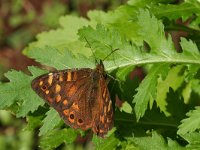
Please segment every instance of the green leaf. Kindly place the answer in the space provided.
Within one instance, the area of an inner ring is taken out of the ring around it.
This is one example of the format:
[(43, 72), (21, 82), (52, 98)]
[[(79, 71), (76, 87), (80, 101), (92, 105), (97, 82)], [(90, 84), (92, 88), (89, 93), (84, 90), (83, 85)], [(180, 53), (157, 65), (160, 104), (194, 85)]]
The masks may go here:
[[(171, 39), (169, 35), (168, 41), (167, 39), (166, 39), (164, 30), (164, 26), (161, 21), (157, 20), (153, 15), (151, 16), (149, 12), (146, 10), (140, 10), (138, 17), (138, 23), (141, 27), (142, 29), (139, 33), (143, 38), (150, 46), (151, 47), (151, 51), (156, 53), (161, 52), (166, 55), (169, 53), (175, 53), (175, 49)], [(146, 36), (147, 35), (149, 36)]]
[(189, 99), (191, 98), (192, 92), (192, 91), (198, 94), (199, 96), (200, 94), (200, 80), (198, 79), (191, 79), (187, 84), (185, 88), (183, 89), (182, 93), (184, 100), (184, 101), (186, 104), (189, 103)]
[(183, 100), (184, 98), (184, 102), (186, 105), (189, 101), (189, 99), (191, 95), (192, 90), (191, 83), (193, 81), (190, 81), (185, 87), (182, 92)]
[(139, 7), (144, 7), (148, 5), (153, 5), (157, 6), (157, 4), (166, 3), (167, 4), (173, 2), (173, 0), (129, 0), (128, 3), (130, 5), (131, 5)]
[(82, 52), (82, 54), (86, 54), (87, 55), (91, 54), (91, 51), (89, 54), (88, 51), (80, 41), (78, 41), (77, 31), (84, 26), (90, 25), (89, 24), (89, 23), (86, 19), (73, 16), (65, 16), (60, 18), (60, 22), (61, 28), (55, 29), (57, 30), (52, 30), (48, 32), (44, 32), (40, 34), (37, 35), (37, 41), (30, 44), (28, 45), (30, 46), (26, 47), (23, 53), (26, 54), (30, 51), (34, 51), (35, 48), (44, 48), (47, 46), (49, 46), (58, 49), (58, 50), (69, 49), (75, 53), (80, 52), (78, 53)]
[(150, 8), (154, 15), (158, 17), (159, 18), (166, 17), (172, 20), (173, 19), (175, 20), (181, 18), (184, 20), (188, 19), (190, 17), (194, 14), (199, 14), (199, 9), (200, 5), (198, 1), (194, 0), (188, 0), (178, 5), (176, 4), (168, 4), (166, 5), (162, 4), (154, 6), (153, 6)]
[[(96, 30), (91, 27), (85, 27), (79, 30), (79, 34), (83, 40), (87, 39), (90, 45), (95, 51), (95, 56), (99, 59), (104, 59), (111, 51), (115, 49), (120, 49), (116, 51), (110, 56), (104, 62), (106, 70), (112, 70), (118, 68), (126, 67), (143, 64), (164, 62), (167, 63), (194, 63), (200, 64), (200, 60), (196, 58), (200, 56), (200, 54), (193, 56), (188, 57), (186, 53), (179, 54), (174, 51), (173, 43), (171, 45), (171, 39), (167, 40), (164, 35), (163, 25), (153, 16), (151, 17), (148, 11), (140, 11), (138, 17), (138, 24), (140, 24), (140, 33), (147, 42), (149, 42), (150, 46), (155, 48), (150, 54), (143, 51), (138, 47), (129, 43), (117, 30), (112, 29), (108, 29), (101, 25), (97, 25)], [(29, 57), (34, 58), (38, 61), (44, 64), (52, 66), (58, 69), (63, 69), (75, 67), (77, 68), (82, 67), (89, 67), (94, 66), (94, 59), (87, 59), (91, 54), (92, 50), (87, 49), (87, 53), (84, 53), (85, 57), (77, 53), (75, 58), (71, 53), (75, 53), (70, 49), (66, 49), (66, 47), (58, 48), (54, 49), (54, 45), (51, 47), (52, 44), (47, 42), (46, 44), (37, 47), (43, 47), (41, 48), (35, 48), (35, 46), (25, 52)], [(148, 24), (144, 21), (144, 17), (152, 23), (155, 23), (156, 28), (147, 28)], [(155, 37), (152, 38), (148, 38), (147, 34), (155, 34)], [(64, 18), (62, 22), (65, 22), (65, 18)], [(80, 45), (74, 43), (72, 45)], [(47, 49), (46, 45), (50, 45)], [(160, 43), (158, 47), (157, 43)], [(152, 52), (158, 52), (156, 54)], [(44, 55), (49, 57), (43, 57)], [(80, 56), (81, 60), (78, 60)], [(46, 36), (47, 40), (49, 38)], [(41, 41), (39, 39), (38, 43)], [(84, 45), (82, 41), (82, 46)], [(73, 61), (74, 58), (75, 64)], [(148, 32), (151, 31), (151, 33)], [(159, 32), (159, 34), (156, 33)]]
[(43, 115), (39, 115), (37, 116), (27, 116), (26, 119), (28, 123), (26, 127), (24, 128), (27, 130), (33, 130), (40, 127), (41, 126), (42, 118), (43, 120)]
[(137, 30), (138, 32), (138, 26), (136, 22), (135, 21), (131, 21), (129, 20), (134, 20), (135, 17), (136, 19), (138, 8), (130, 6), (131, 5), (123, 5), (119, 7), (112, 11), (109, 11), (106, 13), (102, 11), (97, 10), (89, 11), (88, 16), (92, 22), (94, 22), (97, 24), (102, 24), (117, 31), (122, 35), (124, 35), (130, 40), (135, 42), (139, 45), (142, 45), (142, 40), (139, 36), (138, 38)]
[(200, 133), (198, 132), (191, 132), (193, 133), (188, 133), (183, 135), (179, 135), (184, 138), (188, 143), (186, 146), (186, 148), (191, 149), (199, 149), (200, 147), (200, 140), (199, 142), (200, 137)]
[[(197, 55), (192, 55), (193, 51), (189, 56), (184, 50), (183, 53), (177, 53), (171, 40), (171, 38), (166, 39), (163, 24), (159, 21), (146, 10), (141, 10), (138, 14), (138, 24), (140, 27), (138, 33), (150, 45), (151, 49), (150, 53), (147, 53), (139, 47), (129, 43), (124, 36), (121, 35), (118, 31), (111, 28), (108, 29), (101, 25), (97, 25), (96, 30), (91, 27), (85, 27), (79, 30), (79, 34), (83, 40), (87, 39), (89, 45), (93, 50), (95, 52), (95, 56), (100, 59), (104, 59), (109, 53), (115, 49), (119, 49), (108, 58), (104, 62), (106, 70), (113, 70), (113, 69), (126, 67), (143, 64), (156, 63), (179, 63), (200, 64), (200, 60), (196, 58), (200, 58), (200, 53), (196, 54)], [(153, 35), (153, 37), (147, 36), (145, 35)], [(149, 26), (153, 24), (153, 27)]]
[[(122, 37), (120, 35), (116, 30), (110, 30), (101, 25), (97, 25), (96, 30), (91, 27), (86, 27), (80, 30), (79, 29), (79, 34), (81, 37), (81, 39), (85, 41), (87, 38), (89, 45), (95, 53), (95, 57), (104, 60), (104, 64), (105, 68), (107, 71), (126, 66), (130, 66), (130, 65), (135, 63), (135, 59), (136, 59), (140, 56), (139, 49), (136, 47), (132, 45), (126, 40)], [(108, 55), (111, 54), (113, 55)]]
[[(13, 70), (8, 72), (4, 75), (11, 81), (9, 82), (4, 84), (0, 84), (0, 108), (3, 109), (12, 105), (17, 102), (18, 103), (18, 107), (17, 116), (19, 117), (23, 117), (27, 115), (30, 111), (33, 112), (40, 106), (44, 104), (44, 103), (34, 92), (31, 88), (31, 82), (34, 77), (35, 79), (35, 76), (29, 76), (21, 72), (15, 71)], [(41, 73), (45, 73), (46, 71), (38, 69), (36, 70), (38, 70), (37, 74), (33, 74), (37, 76), (41, 74)], [(29, 67), (30, 72), (33, 72), (31, 71), (35, 70), (37, 69), (33, 67)]]
[(59, 49), (51, 47), (47, 46), (49, 47), (40, 48), (36, 48), (33, 50), (31, 50), (26, 53), (29, 57), (33, 58), (37, 61), (45, 65), (53, 67), (57, 69), (61, 69), (74, 68), (81, 68), (88, 67), (93, 68), (94, 66), (94, 61), (92, 58), (88, 58), (80, 54), (79, 55), (78, 57), (77, 57), (71, 53), (71, 52), (66, 49), (62, 50), (57, 50)]
[(82, 40), (86, 41), (87, 40), (91, 47), (91, 49), (93, 49), (97, 51), (98, 52), (97, 55), (98, 58), (102, 58), (103, 59), (113, 50), (121, 48), (122, 44), (119, 42), (117, 41), (121, 40), (120, 41), (124, 39), (121, 39), (119, 32), (113, 30), (109, 30), (103, 26), (98, 24), (96, 27), (96, 30), (95, 30), (91, 27), (85, 27), (79, 30), (79, 34)]
[(129, 66), (122, 68), (118, 69), (116, 73), (116, 77), (122, 81), (125, 81), (128, 74), (132, 71), (133, 71), (134, 67), (135, 66)]
[(191, 86), (193, 91), (199, 95), (200, 95), (200, 80), (197, 79), (195, 80), (196, 79), (192, 80), (192, 85)]
[(168, 65), (161, 64), (159, 65), (154, 65), (149, 72), (149, 73), (141, 83), (139, 87), (137, 89), (138, 92), (137, 93), (134, 97), (133, 103), (135, 103), (135, 110), (137, 121), (142, 117), (147, 109), (147, 106), (150, 101), (150, 100), (154, 100), (156, 97), (156, 93), (157, 81), (160, 74), (161, 76), (167, 72), (168, 70)]
[(115, 137), (114, 132), (116, 129), (112, 129), (111, 134), (112, 135), (106, 135), (109, 136), (104, 139), (100, 138), (96, 135), (93, 135), (93, 139), (92, 140), (95, 145), (95, 148), (98, 150), (103, 150), (112, 149), (116, 149), (117, 145), (120, 143), (119, 139)]
[(187, 55), (191, 55), (195, 57), (197, 57), (199, 55), (199, 51), (197, 45), (190, 40), (188, 42), (185, 38), (181, 38), (181, 43), (180, 43), (184, 53)]
[(132, 109), (131, 105), (127, 102), (125, 102), (127, 101), (123, 102), (122, 107), (120, 107), (120, 110), (123, 111), (127, 113), (132, 113), (133, 110)]
[(185, 67), (181, 65), (177, 65), (179, 66), (172, 67), (168, 73), (167, 78), (166, 76), (165, 80), (159, 80), (157, 87), (156, 102), (161, 111), (163, 111), (167, 116), (171, 114), (166, 110), (167, 102), (166, 103), (167, 94), (169, 91), (170, 86), (175, 92), (181, 86), (184, 81), (185, 77), (183, 70)]
[(183, 135), (187, 133), (190, 133), (198, 129), (200, 129), (200, 107), (198, 106), (194, 108), (196, 109), (194, 110), (190, 110), (186, 115), (189, 117), (187, 118), (182, 120), (181, 122), (182, 124), (180, 125), (177, 133), (181, 135)]
[(200, 66), (199, 65), (191, 64), (193, 65), (188, 65), (188, 72), (186, 76), (186, 81), (192, 80), (194, 77), (195, 79), (195, 77), (198, 73), (199, 69), (200, 71)]
[[(181, 45), (183, 46), (183, 52), (178, 54), (175, 50), (174, 45), (170, 37), (167, 40), (165, 37), (164, 27), (162, 23), (156, 19), (153, 15), (151, 16), (149, 12), (146, 10), (140, 10), (138, 17), (138, 23), (140, 26), (139, 35), (141, 35), (144, 40), (148, 43), (151, 48), (150, 53), (151, 51), (151, 55), (142, 55), (144, 61), (145, 57), (150, 61), (153, 59), (155, 53), (157, 57), (154, 61), (156, 60), (160, 62), (180, 63), (184, 63), (191, 64), (189, 63), (199, 64), (199, 60), (200, 54), (196, 49), (197, 49), (195, 45), (191, 42), (187, 42), (186, 40), (182, 39)], [(189, 50), (188, 48), (191, 46)], [(186, 63), (186, 59), (187, 57), (187, 61)]]
[(52, 149), (57, 147), (63, 143), (69, 144), (73, 142), (75, 141), (73, 140), (75, 140), (77, 136), (76, 132), (72, 129), (68, 129), (64, 128), (66, 129), (56, 130), (52, 130), (48, 132), (48, 134), (42, 137), (41, 136), (40, 143), (40, 147), (43, 149)]
[[(138, 138), (140, 137), (133, 138), (133, 140), (132, 141), (138, 145), (136, 146), (140, 149), (149, 150), (158, 150), (162, 149), (163, 150), (174, 149), (178, 150), (183, 148), (177, 143), (178, 142), (172, 141), (172, 140), (168, 138), (168, 143), (166, 143), (164, 138), (162, 136), (155, 132), (152, 132), (152, 136), (150, 137), (142, 137)], [(151, 143), (149, 144), (146, 143)]]
[(43, 135), (47, 133), (60, 123), (61, 119), (58, 113), (55, 109), (51, 108), (46, 114), (47, 115), (45, 119), (43, 121), (44, 124), (43, 125), (40, 129), (39, 136)]

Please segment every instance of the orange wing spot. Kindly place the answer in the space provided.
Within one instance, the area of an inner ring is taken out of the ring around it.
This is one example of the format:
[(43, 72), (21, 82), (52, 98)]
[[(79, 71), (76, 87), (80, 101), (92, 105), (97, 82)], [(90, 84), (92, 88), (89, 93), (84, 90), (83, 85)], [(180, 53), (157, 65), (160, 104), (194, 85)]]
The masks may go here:
[(106, 91), (107, 91), (105, 87), (103, 93), (103, 97), (104, 99), (106, 95)]
[(110, 99), (108, 107), (108, 112), (109, 112), (112, 106), (111, 107), (112, 101)]
[(100, 120), (103, 124), (104, 122), (104, 116), (100, 116)]
[(59, 95), (57, 95), (56, 100), (56, 102), (60, 102), (61, 100), (61, 96)]
[(67, 105), (68, 103), (69, 102), (65, 99), (65, 101), (64, 99), (62, 103), (64, 104), (62, 105)]
[(48, 81), (49, 85), (51, 85), (53, 80), (53, 74), (51, 73), (49, 73)]
[(66, 108), (63, 112), (63, 113), (66, 117), (69, 113), (69, 110), (67, 109)]
[(71, 81), (71, 72), (69, 72), (71, 71), (67, 72), (67, 81)]
[(77, 87), (73, 85), (74, 86), (70, 86), (72, 87), (68, 90), (70, 91), (67, 91), (67, 95), (70, 97), (76, 92), (77, 88)]
[(43, 81), (40, 81), (39, 84), (41, 87), (43, 85)]
[(63, 80), (63, 75), (61, 74), (60, 73), (59, 80), (60, 81), (62, 82)]
[(106, 97), (105, 99), (106, 103), (108, 102), (108, 98), (110, 97)]
[(77, 80), (77, 74), (78, 73), (74, 72), (72, 80), (75, 81)]
[(47, 90), (45, 91), (46, 95), (49, 94), (49, 90)]
[(107, 113), (106, 106), (104, 106), (104, 114), (106, 114)]
[(73, 104), (72, 106), (71, 106), (74, 110), (79, 111), (79, 109), (78, 104), (74, 103)]
[(58, 84), (56, 84), (55, 91), (56, 93), (60, 92), (61, 88), (62, 87)]

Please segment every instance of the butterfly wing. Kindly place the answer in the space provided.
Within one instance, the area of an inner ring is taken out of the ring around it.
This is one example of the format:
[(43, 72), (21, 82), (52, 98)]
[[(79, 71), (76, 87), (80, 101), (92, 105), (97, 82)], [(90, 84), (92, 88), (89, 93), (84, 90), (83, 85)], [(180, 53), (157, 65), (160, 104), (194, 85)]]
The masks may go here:
[(97, 95), (96, 97), (99, 104), (98, 103), (98, 108), (99, 112), (96, 115), (94, 120), (92, 129), (94, 133), (95, 133), (99, 136), (104, 137), (104, 136), (113, 126), (113, 112), (112, 101), (111, 101), (109, 92), (106, 81), (103, 75), (104, 74), (100, 74), (100, 76), (98, 82), (98, 88)]
[(58, 112), (61, 117), (65, 122), (65, 123), (73, 128), (79, 128), (85, 130), (92, 127), (92, 123), (93, 121), (91, 105), (88, 101), (91, 93), (92, 87), (92, 79), (91, 74), (94, 70), (87, 68), (86, 69), (74, 70), (64, 70), (51, 73), (43, 75), (38, 77), (32, 81), (32, 86), (33, 90)]

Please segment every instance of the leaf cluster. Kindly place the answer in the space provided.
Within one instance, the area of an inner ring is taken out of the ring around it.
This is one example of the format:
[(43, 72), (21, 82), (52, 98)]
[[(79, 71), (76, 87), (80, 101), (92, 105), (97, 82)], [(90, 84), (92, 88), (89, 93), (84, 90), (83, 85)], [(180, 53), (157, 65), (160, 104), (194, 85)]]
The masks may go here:
[[(200, 110), (199, 106), (200, 92), (200, 80), (199, 76), (200, 60), (199, 44), (198, 40), (199, 30), (199, 10), (200, 4), (198, 1), (188, 0), (179, 4), (172, 4), (173, 1), (159, 0), (129, 0), (127, 4), (123, 5), (112, 11), (104, 12), (95, 10), (88, 13), (88, 19), (68, 15), (60, 18), (60, 26), (56, 30), (40, 33), (37, 37), (37, 41), (30, 43), (28, 47), (23, 51), (24, 54), (42, 64), (58, 69), (95, 67), (95, 59), (103, 61), (107, 73), (112, 75), (117, 79), (117, 83), (111, 81), (110, 86), (110, 92), (112, 97), (117, 97), (124, 102), (121, 107), (115, 107), (115, 129), (114, 127), (104, 140), (94, 136), (92, 141), (97, 149), (185, 149), (198, 149), (200, 146), (199, 138), (200, 120)], [(39, 97), (30, 89), (31, 79), (47, 71), (33, 67), (29, 67), (30, 75), (12, 70), (4, 75), (11, 81), (9, 82), (0, 84), (0, 108), (12, 110), (18, 117), (26, 117), (28, 122), (28, 129), (34, 129), (42, 124), (39, 134), (41, 136), (40, 141), (40, 147), (49, 149), (58, 147), (61, 143), (71, 144), (79, 134), (85, 137), (85, 133), (68, 128), (63, 128), (63, 123), (60, 119), (56, 111), (52, 109), (46, 112), (46, 117), (44, 117), (44, 112), (47, 108)], [(180, 38), (180, 43), (174, 43), (171, 36), (170, 32), (174, 30), (188, 32), (187, 38)], [(182, 20), (191, 19), (189, 25), (185, 26), (177, 24), (176, 20), (181, 18)], [(139, 70), (141, 74), (135, 74)], [(130, 74), (136, 78), (130, 78)], [(38, 124), (33, 126), (33, 122)]]

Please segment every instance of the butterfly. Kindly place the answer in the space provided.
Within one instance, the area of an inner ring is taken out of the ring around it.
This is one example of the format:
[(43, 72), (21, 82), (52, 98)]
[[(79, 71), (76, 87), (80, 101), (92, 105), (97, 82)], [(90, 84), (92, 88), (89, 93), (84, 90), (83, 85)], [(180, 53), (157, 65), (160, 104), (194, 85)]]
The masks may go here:
[(106, 75), (102, 61), (96, 65), (95, 69), (86, 68), (78, 69), (71, 69), (61, 70), (42, 75), (34, 79), (31, 84), (33, 90), (47, 103), (56, 110), (67, 125), (75, 129), (87, 130), (91, 128), (94, 133), (103, 138), (109, 130), (113, 127), (113, 110), (112, 103), (107, 85), (106, 79)]

